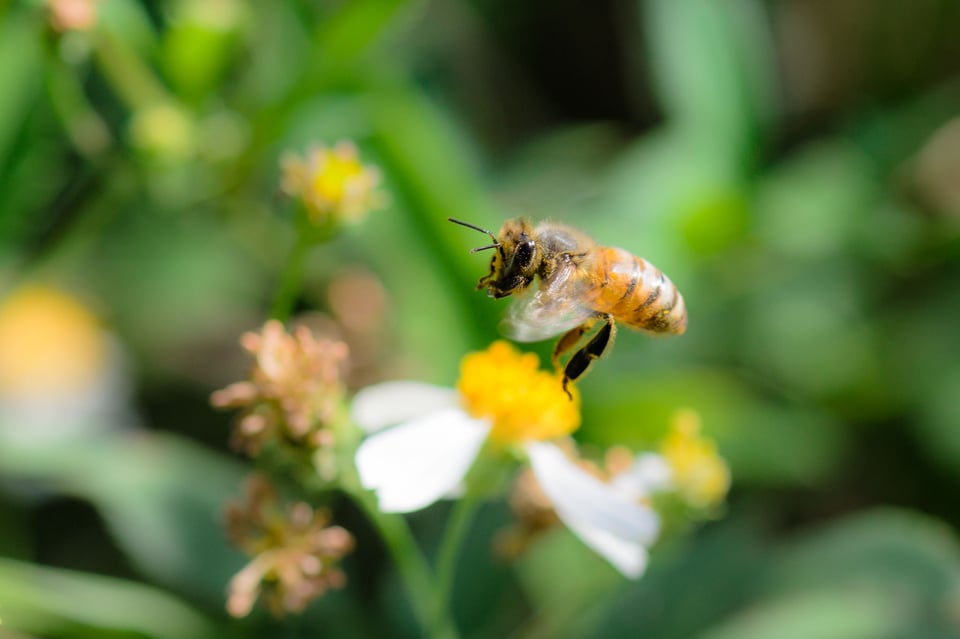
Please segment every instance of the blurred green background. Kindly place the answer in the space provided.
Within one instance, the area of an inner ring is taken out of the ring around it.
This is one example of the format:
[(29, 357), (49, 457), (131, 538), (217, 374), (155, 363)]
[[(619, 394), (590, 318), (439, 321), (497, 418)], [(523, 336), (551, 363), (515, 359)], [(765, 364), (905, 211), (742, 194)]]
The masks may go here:
[[(479, 237), (445, 221), (450, 214), (494, 229), (512, 215), (562, 220), (649, 259), (671, 276), (686, 297), (691, 325), (683, 338), (656, 340), (622, 330), (612, 354), (582, 381), (585, 445), (646, 447), (664, 433), (673, 410), (693, 406), (731, 465), (734, 485), (724, 517), (658, 549), (644, 579), (627, 583), (564, 531), (553, 533), (511, 566), (493, 558), (490, 539), (511, 519), (504, 503), (487, 505), (467, 541), (452, 605), (465, 637), (626, 637), (728, 639), (960, 638), (960, 95), (960, 5), (954, 0), (605, 0), (592, 2), (479, 0), (101, 1), (86, 29), (66, 28), (84, 2), (0, 0), (0, 284), (6, 296), (25, 283), (53, 286), (83, 301), (110, 334), (95, 407), (41, 394), (28, 406), (5, 389), (0, 405), (0, 637), (417, 637), (401, 585), (374, 531), (347, 501), (333, 501), (337, 519), (358, 536), (358, 549), (345, 563), (350, 585), (314, 604), (302, 618), (230, 620), (223, 610), (225, 583), (244, 561), (220, 532), (221, 506), (238, 491), (247, 462), (227, 451), (230, 417), (208, 408), (209, 392), (245, 375), (238, 335), (263, 323), (293, 239), (291, 206), (279, 192), (279, 156), (321, 142), (354, 139), (365, 162), (380, 166), (392, 204), (312, 254), (298, 308), (352, 345), (352, 387), (398, 376), (452, 384), (462, 354), (489, 344), (505, 306), (473, 290), (487, 258), (467, 253)], [(448, 511), (444, 504), (411, 517), (417, 535), (431, 553)]]

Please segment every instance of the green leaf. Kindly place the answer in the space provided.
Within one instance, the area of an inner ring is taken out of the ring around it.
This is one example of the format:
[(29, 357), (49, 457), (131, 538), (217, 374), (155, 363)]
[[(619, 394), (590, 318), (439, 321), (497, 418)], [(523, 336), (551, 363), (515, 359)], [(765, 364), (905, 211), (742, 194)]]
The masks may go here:
[(756, 278), (760, 289), (754, 292), (753, 301), (744, 305), (746, 312), (741, 311), (745, 333), (752, 337), (742, 350), (757, 369), (771, 375), (774, 382), (811, 396), (836, 397), (842, 394), (861, 393), (876, 413), (887, 409), (891, 398), (884, 396), (885, 374), (876, 353), (880, 339), (875, 325), (869, 321), (864, 295), (856, 271), (840, 258), (788, 266), (778, 275), (774, 265)]
[(498, 229), (502, 220), (485, 197), (468, 161), (468, 152), (440, 111), (422, 95), (400, 84), (383, 80), (367, 99), (366, 104), (379, 153), (390, 176), (393, 195), (409, 216), (411, 225), (422, 239), (421, 246), (434, 263), (433, 277), (443, 282), (453, 292), (449, 299), (458, 300), (466, 311), (465, 329), (473, 334), (491, 336), (490, 323), (479, 319), (492, 316), (493, 308), (474, 289), (474, 284), (487, 267), (477, 256), (469, 254), (469, 248), (477, 245), (478, 237), (472, 232), (447, 221), (448, 216), (462, 217), (477, 224)]
[(508, 165), (497, 167), (496, 194), (501, 201), (521, 203), (522, 209), (515, 212), (538, 219), (547, 218), (573, 220), (591, 207), (595, 199), (604, 195), (605, 183), (602, 177), (612, 159), (616, 157), (623, 143), (621, 131), (611, 122), (591, 122), (571, 125), (544, 133), (524, 143), (512, 154)]
[(904, 623), (904, 614), (897, 602), (868, 588), (827, 587), (818, 591), (801, 593), (751, 606), (744, 612), (717, 627), (697, 636), (701, 639), (807, 639), (872, 639), (901, 636)]
[(0, 175), (5, 167), (8, 155), (17, 135), (23, 130), (25, 120), (34, 108), (41, 86), (43, 65), (41, 43), (41, 26), (33, 15), (17, 12), (0, 22), (0, 86), (4, 87), (0, 95)]
[(137, 567), (152, 579), (201, 599), (213, 607), (222, 606), (227, 581), (242, 566), (243, 558), (230, 545), (222, 528), (221, 515), (226, 501), (238, 492), (244, 469), (232, 461), (172, 436), (130, 432), (51, 445), (44, 448), (15, 446), (7, 441), (0, 453), (0, 466), (6, 476), (30, 478), (50, 490), (76, 496), (91, 502), (103, 516), (116, 540)]
[(744, 162), (749, 161), (761, 128), (771, 109), (775, 72), (769, 65), (775, 58), (764, 18), (757, 3), (737, 0), (722, 2), (707, 0), (647, 0), (642, 3), (648, 40), (650, 44), (649, 59), (655, 86), (671, 123), (685, 130), (690, 130), (697, 139), (713, 141)]
[(918, 425), (922, 442), (928, 450), (932, 458), (940, 461), (943, 467), (955, 473), (960, 469), (960, 404), (957, 400), (960, 395), (960, 368), (955, 367), (937, 376), (926, 391), (924, 405)]
[(341, 67), (353, 62), (382, 38), (388, 27), (395, 25), (398, 18), (403, 15), (403, 11), (418, 3), (407, 0), (355, 0), (343, 5), (341, 10), (331, 18), (322, 22), (317, 37), (320, 46), (318, 63), (327, 64), (332, 62)]
[(76, 493), (90, 500), (101, 512), (118, 542), (139, 568), (153, 579), (196, 597), (215, 607), (222, 605), (227, 582), (243, 564), (243, 557), (229, 543), (222, 527), (222, 512), (227, 501), (239, 492), (244, 469), (234, 462), (171, 436), (141, 436), (118, 440), (113, 447), (101, 451), (107, 460), (85, 480), (75, 478)]
[[(110, 291), (111, 321), (122, 335), (142, 349), (141, 357), (154, 368), (167, 368), (186, 373), (197, 368), (196, 347), (215, 342), (230, 344), (256, 321), (264, 283), (264, 273), (242, 252), (235, 237), (231, 237), (222, 225), (196, 211), (179, 216), (152, 208), (135, 212), (128, 209), (123, 220), (111, 230), (112, 241), (92, 247), (100, 253), (89, 255), (87, 264), (103, 291)], [(270, 233), (274, 228), (266, 228), (259, 233), (262, 246), (274, 248), (280, 245)], [(97, 267), (107, 259), (115, 266), (107, 271)], [(202, 368), (210, 370), (214, 362), (206, 362)]]
[(956, 624), (950, 615), (960, 584), (960, 548), (948, 525), (906, 511), (878, 510), (849, 517), (809, 533), (784, 548), (764, 584), (764, 597), (704, 635), (700, 639), (757, 639), (774, 636), (778, 638), (872, 639), (882, 637), (951, 636)]
[(680, 370), (656, 372), (648, 375), (608, 376), (596, 384), (589, 378), (584, 382), (585, 404), (584, 424), (577, 437), (603, 447), (621, 443), (637, 450), (650, 449), (665, 434), (674, 411), (687, 407), (695, 409), (702, 417), (704, 434), (716, 440), (720, 454), (729, 462), (735, 482), (773, 484), (813, 484), (828, 474), (845, 446), (842, 432), (831, 418), (812, 409), (762, 398), (754, 390), (730, 375), (714, 370)]
[(620, 246), (651, 261), (678, 283), (696, 279), (691, 275), (704, 258), (727, 250), (743, 239), (749, 226), (749, 191), (741, 175), (741, 164), (726, 152), (715, 138), (689, 135), (672, 126), (651, 133), (624, 150), (616, 159), (604, 179), (603, 196), (590, 219), (590, 231), (594, 238), (603, 244)]
[(960, 547), (954, 533), (948, 525), (935, 519), (911, 512), (889, 508), (879, 509), (845, 518), (808, 533), (783, 549), (782, 555), (769, 586), (772, 592), (779, 592), (821, 588), (827, 585), (870, 583), (889, 590), (902, 602), (927, 603), (936, 606), (952, 601), (960, 587)]
[(235, 56), (240, 37), (240, 33), (248, 19), (245, 5), (236, 0), (209, 1), (205, 2), (190, 1), (175, 3), (170, 18), (170, 27), (164, 32), (161, 47), (161, 59), (166, 73), (180, 96), (194, 103), (199, 103), (212, 92), (222, 88), (219, 84), (225, 71)]
[(150, 17), (142, 4), (133, 0), (107, 0), (100, 3), (97, 9), (98, 14), (97, 27), (112, 34), (138, 55), (144, 58), (149, 58), (156, 50), (158, 39)]
[(851, 145), (836, 141), (812, 144), (796, 153), (761, 179), (757, 195), (757, 232), (764, 245), (780, 256), (815, 258), (848, 250), (860, 229), (865, 228), (873, 215), (872, 206), (877, 198), (878, 187), (874, 168), (866, 155)]
[(516, 569), (525, 593), (531, 599), (535, 614), (535, 621), (523, 636), (542, 637), (559, 636), (572, 625), (583, 627), (585, 612), (615, 592), (625, 583), (623, 577), (603, 559), (587, 547), (566, 528), (558, 527), (540, 538), (527, 550), (518, 563)]
[(109, 632), (111, 637), (145, 637), (159, 639), (200, 639), (224, 635), (212, 622), (175, 597), (144, 585), (112, 578), (28, 564), (0, 558), (0, 635), (8, 630), (62, 637), (90, 637), (95, 633)]
[(577, 637), (588, 636), (609, 639), (652, 637), (659, 639), (687, 639), (751, 600), (761, 587), (768, 567), (769, 552), (768, 541), (733, 515), (729, 520), (711, 525), (689, 537), (663, 541), (653, 548), (651, 566), (642, 578), (634, 582), (624, 582), (621, 590), (595, 602), (596, 617), (589, 625), (576, 627), (576, 631), (566, 632), (564, 636)]

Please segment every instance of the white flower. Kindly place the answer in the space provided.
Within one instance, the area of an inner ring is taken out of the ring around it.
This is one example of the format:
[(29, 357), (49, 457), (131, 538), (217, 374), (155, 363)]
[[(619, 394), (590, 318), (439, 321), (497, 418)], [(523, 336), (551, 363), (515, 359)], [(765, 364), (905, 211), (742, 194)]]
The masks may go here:
[[(424, 508), (457, 491), (495, 426), (494, 418), (474, 418), (460, 405), (464, 398), (457, 391), (414, 382), (389, 382), (364, 389), (355, 398), (352, 409), (353, 419), (370, 434), (357, 450), (356, 463), (363, 486), (376, 492), (380, 509), (386, 512), (411, 512)], [(563, 522), (590, 547), (627, 577), (636, 578), (644, 572), (648, 558), (647, 548), (655, 541), (660, 527), (659, 517), (651, 507), (640, 500), (636, 482), (631, 483), (632, 489), (605, 483), (582, 469), (554, 443), (519, 433), (513, 443), (525, 451), (537, 480)]]
[(134, 420), (130, 413), (129, 392), (122, 349), (115, 339), (103, 330), (93, 312), (78, 299), (61, 290), (38, 284), (27, 284), (0, 298), (0, 448), (65, 446), (84, 437), (93, 436), (131, 424)]

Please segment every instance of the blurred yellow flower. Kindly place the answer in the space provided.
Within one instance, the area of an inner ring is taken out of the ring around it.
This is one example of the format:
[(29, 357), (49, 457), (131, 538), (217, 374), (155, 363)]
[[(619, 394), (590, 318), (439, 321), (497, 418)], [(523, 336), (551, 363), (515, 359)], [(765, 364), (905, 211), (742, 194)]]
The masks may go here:
[(468, 354), (461, 362), (461, 375), (457, 387), (466, 410), (472, 417), (489, 419), (492, 423), (490, 436), (493, 441), (502, 444), (520, 443), (532, 440), (545, 440), (565, 436), (575, 431), (580, 426), (579, 396), (574, 388), (571, 400), (562, 388), (562, 376), (540, 370), (537, 355), (530, 353), (521, 353), (507, 342), (497, 341), (484, 351)]
[(136, 111), (129, 125), (129, 132), (132, 143), (139, 149), (157, 159), (164, 161), (179, 161), (190, 157), (196, 149), (196, 141), (198, 137), (197, 126), (191, 115), (180, 106), (169, 102), (160, 102)]
[(312, 223), (319, 225), (332, 221), (358, 221), (370, 211), (383, 206), (386, 200), (384, 194), (377, 190), (380, 180), (380, 173), (375, 167), (365, 166), (360, 162), (357, 146), (350, 142), (344, 141), (331, 148), (320, 145), (310, 148), (304, 157), (288, 154), (282, 158), (282, 188), (287, 194), (300, 200), (305, 206)]
[(695, 410), (684, 409), (677, 412), (673, 418), (670, 432), (661, 444), (660, 452), (671, 468), (673, 484), (684, 499), (692, 506), (698, 508), (708, 508), (721, 502), (726, 495), (730, 484), (730, 474), (729, 469), (722, 457), (718, 454), (714, 442), (700, 436), (701, 418)]
[(73, 393), (93, 385), (102, 375), (106, 366), (107, 346), (105, 338), (94, 315), (77, 300), (55, 289), (37, 285), (29, 285), (15, 291), (0, 303), (0, 395), (8, 397), (44, 396)]

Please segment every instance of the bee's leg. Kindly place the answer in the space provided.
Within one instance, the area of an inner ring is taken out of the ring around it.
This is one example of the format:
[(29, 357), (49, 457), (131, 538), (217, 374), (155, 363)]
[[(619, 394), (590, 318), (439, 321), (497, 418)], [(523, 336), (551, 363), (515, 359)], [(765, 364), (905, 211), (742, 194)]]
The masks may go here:
[(579, 350), (568, 361), (564, 370), (563, 389), (572, 400), (572, 396), (567, 387), (568, 383), (576, 380), (584, 374), (594, 360), (602, 356), (611, 344), (615, 335), (615, 323), (612, 316), (606, 315), (604, 326)]
[(575, 347), (582, 337), (594, 327), (596, 323), (596, 319), (590, 319), (584, 323), (570, 330), (559, 339), (555, 346), (552, 357), (552, 361), (554, 366), (557, 371), (561, 371), (560, 357)]

